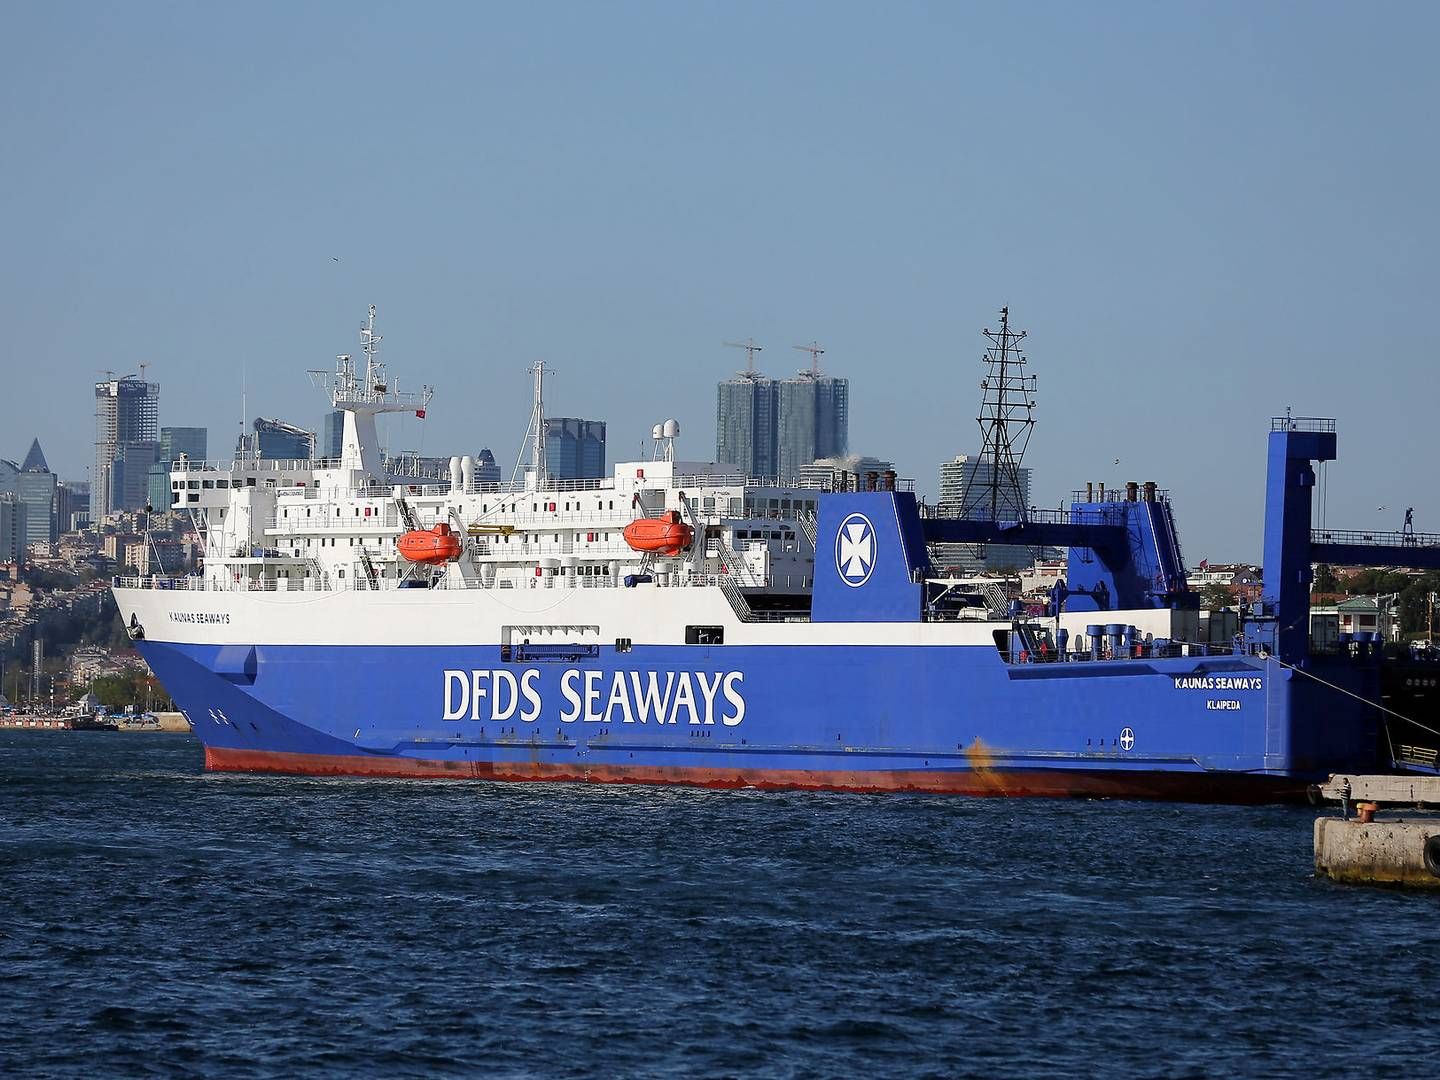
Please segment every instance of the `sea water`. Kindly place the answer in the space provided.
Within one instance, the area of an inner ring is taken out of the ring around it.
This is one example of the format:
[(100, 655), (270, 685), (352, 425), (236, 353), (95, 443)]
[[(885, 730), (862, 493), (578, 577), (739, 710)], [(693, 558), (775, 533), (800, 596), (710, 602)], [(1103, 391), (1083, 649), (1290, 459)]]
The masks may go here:
[(0, 732), (0, 1071), (7, 1075), (291, 1076), (298, 1072), (497, 1075), (966, 1076), (1440, 1076), (1440, 896), (1338, 886), (1313, 877), (1311, 829), (1317, 810), (919, 796), (736, 792), (629, 786), (322, 779), (203, 773), (200, 745), (188, 736), (145, 734)]

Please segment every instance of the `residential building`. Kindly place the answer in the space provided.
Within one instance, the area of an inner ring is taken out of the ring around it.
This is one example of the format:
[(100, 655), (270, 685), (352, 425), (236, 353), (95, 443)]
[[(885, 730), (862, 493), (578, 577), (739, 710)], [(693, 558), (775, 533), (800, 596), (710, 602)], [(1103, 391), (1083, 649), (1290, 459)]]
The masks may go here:
[(1263, 591), (1261, 567), (1247, 564), (1211, 564), (1203, 561), (1197, 569), (1187, 571), (1186, 577), (1189, 588), (1197, 592), (1209, 588), (1217, 587), (1225, 589), (1236, 602), (1252, 603), (1258, 601)]
[(59, 481), (56, 488), (54, 510), (57, 532), (62, 534), (79, 530), (89, 523), (90, 485), (88, 481), (72, 481)]
[(844, 457), (827, 457), (802, 466), (798, 469), (796, 480), (799, 486), (827, 491), (866, 490), (873, 479), (877, 487), (883, 488), (894, 474), (895, 467), (893, 462), (873, 457), (851, 455)]
[(107, 559), (125, 566), (129, 547), (140, 542), (142, 538), (136, 534), (120, 532), (106, 534), (101, 542), (101, 552)]
[[(992, 461), (980, 455), (960, 454), (953, 459), (940, 465), (938, 511), (942, 517), (990, 517), (989, 495), (995, 476)], [(1028, 567), (1032, 561), (1031, 549), (1025, 546), (990, 544), (936, 544), (933, 557), (935, 565), (968, 573)], [(1013, 484), (1001, 484), (996, 491), (995, 520), (1020, 520), (1031, 502), (1031, 469), (1022, 466), (1017, 469), (1019, 488), (1017, 493)], [(983, 504), (983, 514), (976, 510), (977, 504)]]
[(775, 381), (754, 372), (744, 372), (717, 385), (716, 444), (716, 462), (734, 466), (741, 475), (748, 477), (772, 477), (776, 475), (776, 398)]
[(603, 478), (606, 474), (606, 422), (564, 417), (545, 417), (545, 458), (546, 472), (551, 479), (570, 480)]
[(1400, 636), (1400, 609), (1397, 594), (1386, 594), (1379, 596), (1361, 596), (1351, 597), (1335, 605), (1338, 633), (1343, 641), (1345, 635), (1380, 634), (1385, 641), (1398, 641)]
[(175, 540), (151, 535), (148, 541), (127, 545), (127, 564), (135, 566), (140, 575), (174, 576), (180, 574), (186, 567), (186, 546)]
[(158, 457), (158, 408), (160, 385), (131, 376), (95, 383), (96, 452), (94, 473), (91, 478), (90, 518), (99, 523), (114, 511), (141, 509), (149, 496), (149, 469)]
[(801, 467), (823, 458), (842, 457), (848, 453), (848, 380), (808, 371), (793, 378), (776, 382), (776, 475), (786, 483), (798, 477)]
[(777, 477), (784, 482), (796, 480), (802, 467), (821, 459), (845, 457), (848, 453), (848, 379), (826, 375), (813, 368), (788, 379), (774, 380), (750, 369), (717, 385), (716, 458), (750, 477)]

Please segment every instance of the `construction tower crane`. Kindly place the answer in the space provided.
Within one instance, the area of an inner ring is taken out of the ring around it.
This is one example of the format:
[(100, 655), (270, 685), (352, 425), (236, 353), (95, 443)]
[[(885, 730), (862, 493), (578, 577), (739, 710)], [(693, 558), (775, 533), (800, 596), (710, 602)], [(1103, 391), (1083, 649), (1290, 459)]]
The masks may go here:
[(759, 378), (761, 374), (755, 370), (755, 354), (763, 350), (763, 347), (755, 343), (753, 338), (747, 338), (745, 342), (736, 342), (726, 341), (721, 343), (726, 346), (745, 349), (747, 353), (747, 369), (739, 374), (744, 378), (752, 380)]

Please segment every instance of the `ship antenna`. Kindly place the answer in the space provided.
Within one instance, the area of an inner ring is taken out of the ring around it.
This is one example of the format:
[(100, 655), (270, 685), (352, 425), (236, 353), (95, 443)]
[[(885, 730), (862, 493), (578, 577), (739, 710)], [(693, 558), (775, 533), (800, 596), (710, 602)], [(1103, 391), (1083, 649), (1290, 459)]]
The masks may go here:
[(528, 369), (534, 378), (534, 392), (532, 413), (511, 480), (512, 489), (521, 473), (525, 455), (525, 444), (529, 443), (529, 469), (535, 479), (536, 489), (542, 488), (547, 480), (547, 470), (545, 448), (545, 422), (543, 400), (543, 381), (546, 368), (543, 361), (537, 361)]
[(367, 322), (361, 329), (362, 350), (366, 358), (365, 390), (369, 393), (379, 393), (383, 395), (386, 388), (383, 367), (377, 359), (378, 350), (382, 337), (375, 330), (376, 305), (372, 304), (368, 306)]
[(989, 465), (987, 483), (968, 485), (961, 515), (986, 514), (989, 521), (999, 521), (1002, 509), (1023, 521), (1027, 514), (1021, 481), (1021, 462), (1034, 427), (1036, 377), (1025, 372), (1027, 360), (1019, 345), (1028, 332), (1010, 330), (1007, 305), (1000, 310), (1001, 319), (999, 331), (982, 330), (990, 343), (982, 358), (988, 373), (981, 383), (982, 405), (978, 421), (982, 435), (982, 461)]

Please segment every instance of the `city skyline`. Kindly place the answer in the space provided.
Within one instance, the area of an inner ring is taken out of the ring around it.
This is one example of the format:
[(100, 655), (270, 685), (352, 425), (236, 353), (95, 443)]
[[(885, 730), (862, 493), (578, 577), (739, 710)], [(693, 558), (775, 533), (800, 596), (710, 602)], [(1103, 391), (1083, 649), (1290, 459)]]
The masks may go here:
[[(682, 421), (681, 454), (708, 457), (715, 380), (733, 365), (719, 343), (744, 332), (781, 349), (815, 336), (850, 362), (852, 446), (885, 455), (928, 489), (937, 463), (965, 445), (979, 395), (981, 331), (1008, 303), (1042, 373), (1032, 448), (1037, 502), (1050, 507), (1087, 480), (1154, 479), (1172, 491), (1189, 548), (1229, 559), (1259, 558), (1268, 419), (1284, 414), (1336, 416), (1345, 453), (1326, 470), (1330, 526), (1397, 529), (1408, 505), (1420, 530), (1440, 528), (1440, 503), (1410, 442), (1429, 425), (1425, 375), (1440, 346), (1440, 328), (1425, 320), (1440, 224), (1430, 205), (1440, 150), (1423, 132), (1440, 80), (1424, 46), (1440, 28), (1434, 6), (1398, 4), (1384, 21), (1338, 5), (1281, 6), (980, 8), (896, 3), (883, 18), (852, 4), (694, 11), (651, 7), (478, 10), (447, 5), (435, 26), (385, 9), (363, 15), (324, 3), (282, 9), (16, 9), (10, 30), (28, 44), (0, 74), (9, 100), (27, 103), (0, 118), (10, 162), (0, 283), (9, 299), (4, 356), (20, 390), (0, 401), (0, 427), (40, 436), (59, 476), (85, 479), (89, 422), (79, 394), (100, 367), (147, 372), (165, 385), (165, 421), (208, 427), (217, 445), (231, 443), (241, 411), (317, 426), (327, 407), (304, 373), (354, 349), (367, 303), (378, 304), (387, 362), (410, 384), (438, 387), (427, 419), (391, 422), (390, 446), (459, 452), (483, 439), (510, 451), (524, 434), (529, 362), (545, 358), (563, 411), (606, 417), (614, 446), (636, 446), (658, 416)], [(1004, 168), (976, 168), (977, 155), (1000, 138), (1013, 146)], [(381, 151), (351, 169), (358, 132)], [(1023, 55), (998, 56), (983, 42), (1024, 40)]]

